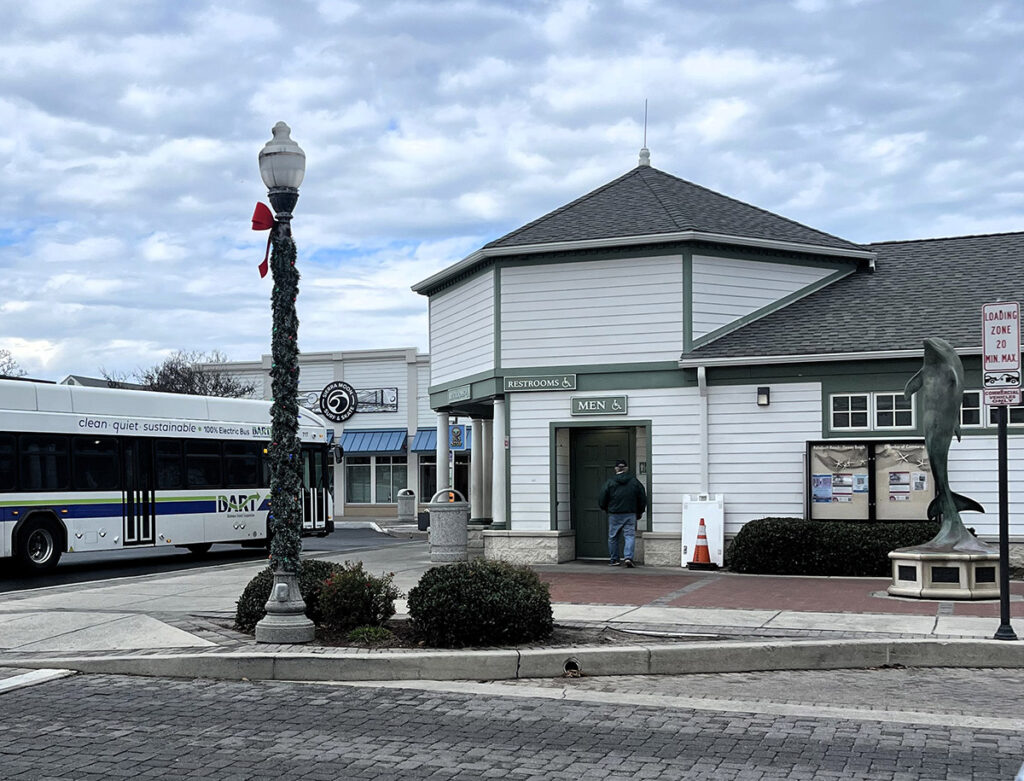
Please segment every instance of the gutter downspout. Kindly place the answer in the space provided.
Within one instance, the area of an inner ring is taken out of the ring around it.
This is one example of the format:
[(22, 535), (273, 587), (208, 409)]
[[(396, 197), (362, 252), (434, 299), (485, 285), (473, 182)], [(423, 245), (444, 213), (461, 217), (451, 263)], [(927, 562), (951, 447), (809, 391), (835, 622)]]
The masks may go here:
[(697, 366), (697, 375), (699, 394), (699, 453), (701, 494), (709, 495), (709, 439), (708, 390), (706, 376), (706, 366)]

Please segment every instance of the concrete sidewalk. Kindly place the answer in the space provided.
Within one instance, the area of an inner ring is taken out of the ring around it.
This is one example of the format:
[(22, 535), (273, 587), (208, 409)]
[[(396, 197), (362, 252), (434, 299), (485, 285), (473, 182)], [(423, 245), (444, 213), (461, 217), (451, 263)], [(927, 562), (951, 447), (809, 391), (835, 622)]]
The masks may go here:
[[(466, 651), (384, 650), (262, 645), (229, 628), (241, 590), (265, 564), (261, 561), (208, 569), (60, 586), (4, 594), (0, 601), (0, 667), (53, 668), (163, 675), (331, 680), (378, 680), (407, 678), (492, 679), (560, 674), (570, 657), (588, 674), (856, 667), (885, 665), (992, 666), (1024, 667), (1024, 643), (990, 640), (999, 625), (999, 602), (960, 603), (892, 598), (885, 594), (885, 579), (752, 576), (662, 568), (610, 568), (602, 563), (577, 562), (535, 569), (550, 586), (557, 625), (614, 629), (631, 642), (572, 647)], [(355, 553), (315, 554), (316, 558), (341, 562), (359, 558), (369, 572), (393, 572), (397, 587), (406, 594), (430, 566), (427, 541), (415, 538), (400, 544)], [(1024, 582), (1012, 583), (1014, 629), (1024, 636)], [(403, 599), (397, 605), (399, 616), (407, 610)]]

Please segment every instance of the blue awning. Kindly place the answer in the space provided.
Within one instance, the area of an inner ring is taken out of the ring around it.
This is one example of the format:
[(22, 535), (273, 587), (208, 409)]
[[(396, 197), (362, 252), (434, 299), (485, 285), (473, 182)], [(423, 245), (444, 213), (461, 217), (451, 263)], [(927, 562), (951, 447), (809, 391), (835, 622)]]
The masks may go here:
[[(449, 425), (449, 441), (450, 449), (454, 451), (472, 450), (471, 433), (471, 427), (466, 425)], [(425, 428), (416, 431), (410, 451), (415, 452), (436, 452), (436, 428)]]
[(405, 452), (407, 433), (406, 429), (397, 429), (393, 430), (346, 430), (341, 433), (341, 446), (345, 456), (356, 455), (389, 454), (397, 455)]

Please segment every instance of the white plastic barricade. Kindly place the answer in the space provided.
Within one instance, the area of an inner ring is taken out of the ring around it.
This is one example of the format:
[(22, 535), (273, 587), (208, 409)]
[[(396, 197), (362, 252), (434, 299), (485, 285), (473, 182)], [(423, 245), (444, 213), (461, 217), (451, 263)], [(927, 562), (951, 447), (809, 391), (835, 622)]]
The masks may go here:
[(692, 569), (715, 569), (724, 565), (724, 503), (723, 496), (719, 494), (686, 494), (683, 499), (682, 522), (682, 566)]

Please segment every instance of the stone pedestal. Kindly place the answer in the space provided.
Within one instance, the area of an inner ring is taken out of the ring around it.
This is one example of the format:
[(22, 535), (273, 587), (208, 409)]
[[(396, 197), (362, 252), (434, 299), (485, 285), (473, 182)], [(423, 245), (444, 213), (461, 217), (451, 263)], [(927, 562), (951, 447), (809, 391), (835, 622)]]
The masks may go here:
[(920, 548), (905, 548), (892, 551), (888, 554), (892, 564), (892, 583), (887, 590), (890, 595), (926, 599), (948, 599), (975, 600), (999, 598), (999, 551), (985, 552), (966, 552), (931, 550)]
[(305, 614), (306, 606), (301, 596), (297, 574), (279, 571), (275, 573), (275, 581), (272, 587), (270, 598), (266, 605), (267, 615), (255, 626), (255, 638), (258, 643), (287, 644), (312, 642), (315, 635), (315, 625)]

